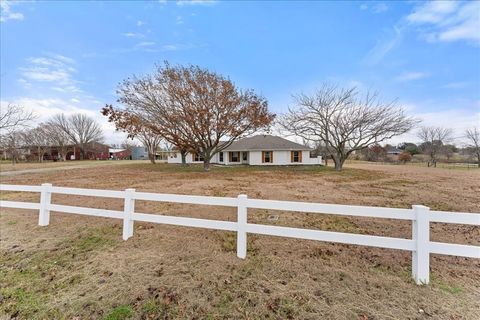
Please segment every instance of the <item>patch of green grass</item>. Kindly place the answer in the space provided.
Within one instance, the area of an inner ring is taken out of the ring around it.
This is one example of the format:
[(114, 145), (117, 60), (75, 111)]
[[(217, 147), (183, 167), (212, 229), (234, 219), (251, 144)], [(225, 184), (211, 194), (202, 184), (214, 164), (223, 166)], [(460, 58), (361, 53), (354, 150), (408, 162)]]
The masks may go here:
[(431, 203), (425, 203), (426, 206), (430, 207), (431, 210), (446, 211), (456, 211), (458, 210), (455, 203), (436, 203), (438, 202), (433, 203), (429, 202)]
[(280, 319), (293, 319), (295, 316), (295, 310), (298, 308), (294, 302), (288, 298), (275, 298), (268, 306), (269, 309), (279, 316)]
[(312, 215), (305, 225), (307, 227), (312, 227), (318, 229), (331, 231), (339, 231), (351, 233), (363, 233), (363, 230), (360, 228), (348, 218), (344, 217), (335, 216), (331, 217), (318, 217), (318, 215)]
[[(21, 252), (8, 252), (0, 258), (0, 271), (1, 287), (0, 292), (5, 300), (0, 306), (0, 314), (4, 314), (22, 319), (34, 319), (61, 318), (59, 310), (48, 307), (56, 294), (61, 290), (74, 291), (81, 282), (83, 278), (82, 274), (75, 266), (79, 261), (83, 261), (83, 257), (112, 245), (119, 230), (111, 227), (84, 229), (78, 237), (61, 242), (52, 250), (40, 250), (28, 255)], [(71, 270), (77, 270), (73, 276)]]
[[(217, 237), (220, 242), (221, 247), (223, 251), (230, 252), (236, 252), (237, 248), (237, 234), (234, 232), (223, 232), (223, 231), (217, 233)], [(258, 248), (255, 244), (254, 236), (248, 236), (247, 239), (247, 252), (252, 253), (258, 252)]]
[(439, 282), (437, 285), (437, 287), (443, 291), (447, 292), (451, 294), (459, 294), (463, 293), (463, 288), (460, 286), (449, 285), (445, 283)]
[(141, 310), (141, 319), (175, 319), (179, 318), (179, 296), (174, 291), (170, 289), (161, 288), (151, 292), (152, 296), (147, 300), (143, 304)]
[[(265, 166), (243, 165), (226, 166), (224, 165), (214, 165), (212, 164), (209, 172), (247, 172), (269, 171), (296, 172), (335, 172), (335, 170), (331, 167), (309, 165), (301, 166), (296, 165), (294, 166)], [(126, 165), (126, 166), (133, 169), (139, 169), (160, 172), (205, 172), (202, 164), (188, 164), (186, 167), (178, 164), (151, 164), (137, 163)]]
[(163, 305), (159, 303), (159, 301), (154, 298), (150, 298), (143, 304), (142, 309), (143, 315), (147, 318), (151, 315), (156, 315), (161, 314), (164, 310)]
[(108, 240), (100, 236), (95, 235), (91, 235), (87, 237), (82, 239), (76, 243), (75, 244), (75, 249), (80, 253), (91, 251), (97, 248), (105, 246), (108, 242)]
[(23, 288), (7, 288), (0, 291), (5, 300), (2, 304), (2, 309), (8, 314), (21, 316), (21, 318), (30, 319), (41, 319), (43, 315), (47, 315), (48, 311), (45, 304), (43, 303), (41, 295)]
[(16, 220), (10, 220), (12, 221), (8, 221), (7, 224), (10, 225), (15, 225), (19, 222)]
[(212, 196), (219, 197), (225, 197), (226, 195), (226, 193), (222, 190), (218, 189), (214, 189), (213, 191), (212, 189)]
[(133, 318), (134, 312), (133, 308), (129, 305), (121, 305), (111, 310), (103, 319), (104, 320), (124, 320)]
[(228, 315), (231, 313), (232, 303), (234, 300), (234, 298), (227, 292), (228, 293), (223, 293), (220, 299), (220, 301), (216, 306), (216, 308), (220, 314), (224, 315)]

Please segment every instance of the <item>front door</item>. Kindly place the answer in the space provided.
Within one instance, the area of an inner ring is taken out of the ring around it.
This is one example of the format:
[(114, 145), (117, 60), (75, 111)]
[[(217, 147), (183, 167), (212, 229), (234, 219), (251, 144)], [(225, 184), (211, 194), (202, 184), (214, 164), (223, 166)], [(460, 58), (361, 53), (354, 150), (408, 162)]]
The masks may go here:
[(249, 163), (248, 159), (249, 153), (247, 151), (243, 151), (245, 152), (242, 152), (242, 164), (247, 164)]

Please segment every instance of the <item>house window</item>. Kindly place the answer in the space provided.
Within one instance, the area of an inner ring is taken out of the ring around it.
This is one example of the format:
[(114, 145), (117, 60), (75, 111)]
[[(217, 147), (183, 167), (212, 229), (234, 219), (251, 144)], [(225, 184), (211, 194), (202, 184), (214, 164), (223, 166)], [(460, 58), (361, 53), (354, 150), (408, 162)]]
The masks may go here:
[(203, 155), (199, 155), (198, 153), (194, 153), (193, 156), (193, 161), (197, 162), (204, 161), (204, 159)]
[(294, 163), (301, 163), (302, 161), (302, 152), (300, 151), (291, 151), (291, 162)]
[(240, 160), (240, 152), (230, 152), (229, 155), (229, 162), (239, 162)]
[(262, 154), (262, 162), (265, 163), (273, 163), (273, 152), (271, 151), (263, 151)]
[(224, 161), (224, 157), (223, 152), (220, 152), (219, 155), (219, 161), (222, 162)]
[(247, 161), (248, 159), (248, 153), (247, 152), (243, 152), (242, 155), (242, 161)]

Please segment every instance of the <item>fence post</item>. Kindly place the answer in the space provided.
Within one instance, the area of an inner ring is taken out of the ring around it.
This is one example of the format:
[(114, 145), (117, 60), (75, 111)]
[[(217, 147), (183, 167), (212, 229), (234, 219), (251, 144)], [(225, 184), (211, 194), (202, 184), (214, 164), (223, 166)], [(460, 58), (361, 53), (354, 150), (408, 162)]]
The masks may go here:
[(244, 259), (246, 258), (247, 250), (247, 234), (246, 230), (247, 222), (247, 208), (246, 204), (247, 200), (247, 195), (240, 195), (236, 198), (238, 199), (237, 220), (237, 257)]
[(429, 258), (430, 254), (429, 249), (430, 234), (429, 217), (429, 212), (430, 208), (420, 205), (413, 205), (412, 207), (414, 215), (414, 219), (412, 222), (412, 238), (415, 247), (412, 253), (412, 276), (417, 285), (425, 285), (429, 283)]
[(132, 215), (134, 212), (135, 201), (134, 197), (135, 189), (125, 189), (124, 209), (123, 232), (123, 240), (127, 240), (131, 237), (133, 236), (134, 222), (133, 218), (132, 220)]
[(45, 184), (41, 184), (42, 188), (40, 196), (40, 201), (39, 220), (38, 222), (39, 226), (45, 226), (49, 225), (50, 217), (50, 212), (49, 207), (51, 203), (51, 192), (50, 188), (52, 187), (52, 184), (47, 183), (43, 183)]

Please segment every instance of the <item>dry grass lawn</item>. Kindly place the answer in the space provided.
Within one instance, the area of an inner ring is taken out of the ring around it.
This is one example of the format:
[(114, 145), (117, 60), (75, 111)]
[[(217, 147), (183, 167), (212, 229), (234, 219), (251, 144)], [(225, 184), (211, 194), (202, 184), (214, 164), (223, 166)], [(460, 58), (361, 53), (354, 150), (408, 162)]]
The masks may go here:
[(65, 161), (61, 162), (45, 161), (41, 163), (37, 162), (23, 162), (14, 164), (10, 161), (0, 160), (0, 172), (12, 172), (28, 170), (43, 170), (59, 168), (71, 168), (73, 169), (79, 167), (94, 167), (106, 165), (116, 165), (127, 164), (132, 162), (137, 163), (146, 163), (146, 161), (110, 161), (112, 160), (106, 161), (89, 160), (81, 161)]
[[(416, 286), (410, 276), (410, 252), (264, 236), (249, 235), (247, 260), (236, 259), (235, 233), (136, 222), (133, 239), (121, 241), (121, 220), (53, 213), (49, 227), (37, 227), (37, 212), (2, 208), (0, 218), (0, 318), (37, 319), (381, 319), (477, 319), (480, 308), (480, 264), (479, 260), (437, 255), (431, 256), (431, 285), (422, 287)], [(2, 177), (2, 183), (29, 184), (51, 183), (61, 186), (113, 189), (135, 188), (140, 191), (219, 196), (236, 196), (242, 193), (254, 198), (397, 207), (407, 208), (414, 204), (424, 204), (434, 209), (473, 212), (480, 212), (480, 170), (455, 170), (400, 166), (354, 164), (339, 174), (330, 168), (299, 167), (295, 168), (214, 168), (207, 174), (197, 166), (186, 168), (169, 165), (145, 164), (109, 166)], [(407, 238), (412, 235), (409, 222), (249, 209), (249, 221), (253, 222)], [(137, 202), (136, 211), (141, 212), (229, 220), (236, 220), (235, 210), (230, 208), (147, 202)], [(472, 226), (433, 224), (431, 239), (440, 241), (480, 245), (480, 228)], [(122, 201), (99, 198), (53, 195), (54, 203), (122, 210)], [(38, 201), (38, 194), (4, 192), (0, 197), (5, 200)], [(270, 221), (268, 216), (278, 213), (279, 221)]]

